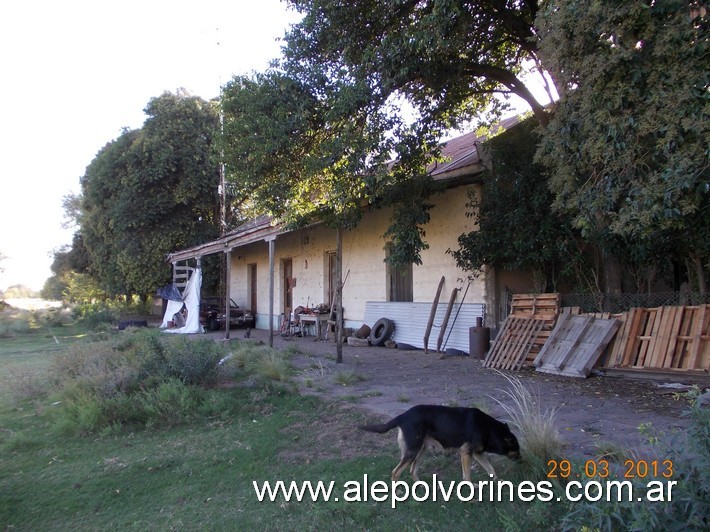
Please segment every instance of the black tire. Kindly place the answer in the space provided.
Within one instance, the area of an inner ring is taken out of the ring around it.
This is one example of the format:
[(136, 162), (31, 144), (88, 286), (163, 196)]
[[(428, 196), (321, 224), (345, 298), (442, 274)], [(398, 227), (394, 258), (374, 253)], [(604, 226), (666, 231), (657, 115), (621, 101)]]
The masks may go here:
[(373, 326), (370, 333), (369, 338), (370, 343), (375, 346), (383, 346), (387, 340), (389, 340), (394, 331), (394, 324), (389, 318), (380, 318)]
[(217, 331), (221, 328), (215, 317), (209, 317), (208, 320), (207, 326), (208, 330), (213, 331)]

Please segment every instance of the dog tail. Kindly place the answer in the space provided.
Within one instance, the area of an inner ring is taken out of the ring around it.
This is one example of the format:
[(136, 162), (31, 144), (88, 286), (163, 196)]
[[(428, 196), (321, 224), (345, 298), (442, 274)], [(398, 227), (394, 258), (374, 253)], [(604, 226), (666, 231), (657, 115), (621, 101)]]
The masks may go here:
[(383, 433), (387, 432), (394, 428), (398, 425), (397, 420), (399, 419), (395, 418), (384, 424), (375, 424), (360, 426), (359, 428), (368, 432)]

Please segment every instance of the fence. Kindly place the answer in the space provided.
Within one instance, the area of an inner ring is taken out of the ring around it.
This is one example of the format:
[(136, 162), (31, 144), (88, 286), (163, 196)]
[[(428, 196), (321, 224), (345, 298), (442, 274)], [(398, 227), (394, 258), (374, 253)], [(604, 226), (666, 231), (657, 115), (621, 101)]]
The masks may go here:
[(579, 307), (581, 312), (590, 313), (601, 312), (620, 313), (636, 307), (652, 308), (664, 306), (680, 306), (710, 304), (710, 292), (660, 292), (645, 294), (632, 294), (628, 293), (616, 294), (561, 294), (561, 307)]

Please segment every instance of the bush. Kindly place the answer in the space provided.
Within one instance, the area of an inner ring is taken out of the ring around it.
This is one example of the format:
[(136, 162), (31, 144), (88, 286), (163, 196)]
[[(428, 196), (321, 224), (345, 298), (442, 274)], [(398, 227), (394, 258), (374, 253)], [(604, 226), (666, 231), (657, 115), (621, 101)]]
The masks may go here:
[(0, 337), (7, 338), (12, 338), (19, 334), (25, 334), (31, 332), (35, 327), (35, 323), (34, 318), (31, 312), (24, 310), (11, 308), (4, 311), (0, 315)]
[(154, 388), (139, 392), (136, 396), (136, 406), (144, 413), (148, 426), (172, 426), (179, 425), (187, 421), (198, 409), (203, 400), (200, 394), (201, 389), (189, 386), (177, 378), (170, 378)]
[(66, 351), (57, 355), (51, 368), (59, 407), (56, 412), (56, 426), (64, 431), (88, 433), (104, 428), (120, 426), (125, 424), (174, 425), (186, 422), (194, 412), (212, 412), (216, 402), (212, 400), (205, 404), (209, 398), (199, 386), (212, 383), (217, 375), (217, 364), (224, 352), (216, 343), (209, 340), (195, 340), (163, 334), (156, 330), (140, 329), (115, 336), (107, 340), (75, 344)]
[(268, 381), (287, 382), (291, 374), (291, 369), (288, 359), (289, 353), (273, 349), (267, 346), (263, 346), (250, 343), (243, 343), (234, 347), (226, 361), (226, 366), (235, 368), (259, 379)]
[[(701, 396), (697, 390), (691, 394), (693, 400), (692, 407), (684, 414), (692, 419), (687, 431), (678, 434), (674, 440), (664, 444), (664, 438), (654, 438), (653, 440), (659, 448), (659, 455), (673, 462), (674, 475), (670, 480), (678, 481), (673, 488), (673, 499), (664, 503), (615, 502), (577, 503), (564, 519), (562, 524), (569, 529), (575, 529), (582, 523), (591, 530), (709, 530), (710, 523), (710, 410), (702, 404)], [(639, 490), (645, 490), (644, 484), (635, 486)]]

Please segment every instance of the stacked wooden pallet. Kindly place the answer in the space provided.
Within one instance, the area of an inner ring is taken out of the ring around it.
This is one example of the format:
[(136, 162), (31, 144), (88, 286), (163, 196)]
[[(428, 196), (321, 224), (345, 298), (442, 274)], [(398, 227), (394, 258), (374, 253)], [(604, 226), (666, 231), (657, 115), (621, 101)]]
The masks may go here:
[(552, 331), (560, 311), (560, 295), (555, 293), (548, 294), (517, 294), (513, 295), (511, 311), (484, 361), (484, 366), (499, 369), (519, 369), (524, 365), (531, 365)]
[(512, 369), (517, 370), (521, 368), (530, 352), (534, 342), (545, 324), (544, 320), (540, 319), (509, 316), (506, 320), (500, 332), (496, 341), (484, 360), (483, 366), (499, 369)]
[(609, 368), (639, 369), (669, 371), (695, 371), (710, 372), (710, 304), (697, 306), (670, 306), (654, 308), (634, 308), (618, 317), (622, 322), (621, 327), (610, 347), (603, 366)]
[(530, 318), (544, 321), (543, 324), (533, 340), (531, 348), (522, 365), (531, 366), (549, 337), (557, 321), (561, 308), (560, 306), (561, 302), (560, 294), (556, 293), (544, 293), (542, 294), (517, 294), (513, 295), (510, 316), (518, 318)]

